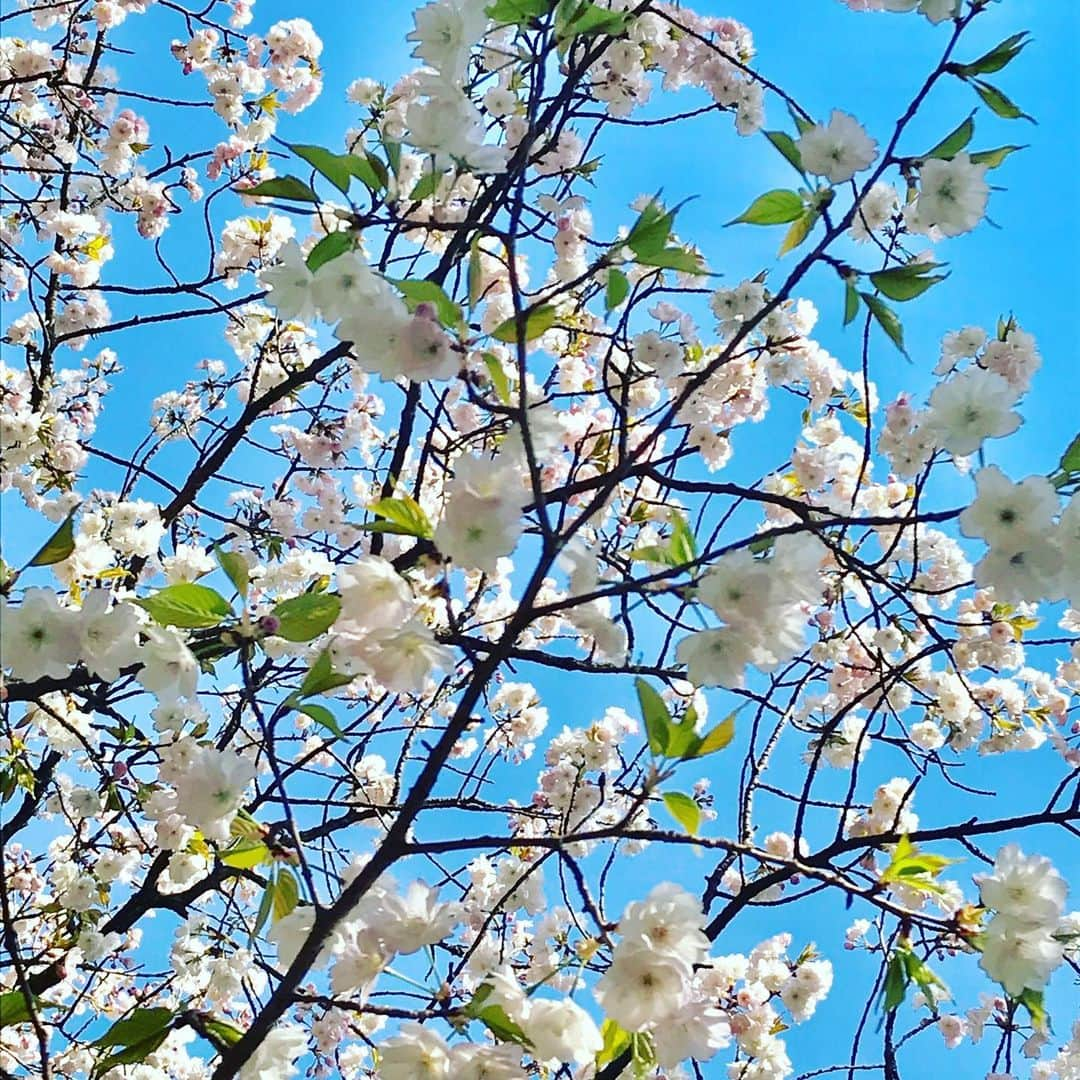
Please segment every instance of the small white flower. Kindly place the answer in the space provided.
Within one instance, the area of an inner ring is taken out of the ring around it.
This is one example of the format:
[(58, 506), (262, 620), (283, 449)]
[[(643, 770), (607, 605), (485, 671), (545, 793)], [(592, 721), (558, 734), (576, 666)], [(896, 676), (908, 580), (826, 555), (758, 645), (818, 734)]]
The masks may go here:
[(812, 174), (823, 175), (834, 184), (849, 180), (858, 172), (870, 166), (877, 156), (877, 145), (855, 118), (838, 110), (833, 110), (828, 124), (815, 124), (802, 134), (797, 143), (804, 168)]

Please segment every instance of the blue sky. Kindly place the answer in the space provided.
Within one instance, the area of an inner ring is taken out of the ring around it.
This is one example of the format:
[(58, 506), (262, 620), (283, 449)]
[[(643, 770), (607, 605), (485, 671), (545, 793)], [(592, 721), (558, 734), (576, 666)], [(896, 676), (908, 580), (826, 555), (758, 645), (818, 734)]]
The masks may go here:
[[(991, 5), (962, 45), (960, 59), (974, 58), (1017, 29), (1031, 29), (1034, 44), (995, 81), (1040, 124), (995, 119), (983, 107), (976, 116), (976, 150), (1017, 142), (1031, 145), (994, 172), (990, 216), (997, 225), (937, 246), (937, 257), (949, 263), (952, 277), (903, 311), (912, 365), (882, 340), (875, 345), (875, 376), (883, 401), (905, 388), (921, 397), (930, 386), (942, 334), (970, 323), (990, 328), (1009, 311), (1038, 339), (1045, 364), (1021, 410), (1026, 423), (1018, 437), (988, 446), (987, 458), (1015, 474), (1050, 472), (1077, 425), (1078, 351), (1073, 321), (1080, 296), (1080, 276), (1075, 260), (1080, 232), (1075, 192), (1080, 163), (1080, 119), (1071, 87), (1080, 27), (1080, 13), (1072, 0), (1030, 0)], [(780, 230), (722, 226), (767, 188), (792, 185), (797, 178), (764, 139), (739, 139), (728, 117), (711, 116), (671, 129), (618, 130), (600, 146), (604, 156), (593, 207), (600, 235), (633, 218), (626, 206), (640, 194), (662, 189), (671, 203), (697, 195), (679, 214), (678, 233), (699, 246), (729, 285), (774, 265)], [(785, 87), (813, 114), (823, 118), (835, 107), (852, 113), (882, 142), (942, 47), (948, 31), (917, 17), (855, 14), (834, 0), (702, 0), (696, 11), (739, 18), (754, 30), (759, 70)], [(337, 147), (354, 117), (343, 92), (352, 79), (365, 75), (392, 82), (411, 65), (404, 37), (411, 25), (411, 3), (372, 0), (349, 5), (258, 0), (254, 28), (302, 13), (323, 37), (326, 88), (319, 102), (296, 118), (282, 117), (278, 133), (286, 140)], [(837, 985), (812, 1022), (786, 1035), (798, 1071), (831, 1063), (850, 1024), (852, 1001), (864, 1001), (876, 966), (840, 952), (839, 934), (846, 924), (839, 897), (824, 893), (801, 910), (757, 911), (738, 921), (718, 951), (737, 951), (782, 928), (817, 943), (837, 961)], [(101, 422), (101, 442), (118, 454), (133, 448), (144, 432), (151, 398), (191, 376), (196, 360), (229, 355), (216, 322), (191, 326), (180, 340), (166, 328), (139, 329), (113, 342), (128, 369)], [(555, 728), (586, 723), (608, 704), (632, 705), (630, 685), (537, 678)], [(972, 90), (949, 79), (933, 95), (900, 151), (923, 151), (953, 129), (978, 103)], [(857, 367), (855, 327), (841, 327), (841, 294), (834, 274), (818, 273), (803, 290), (822, 311), (816, 337), (848, 367)], [(1018, 778), (1046, 760), (1033, 757), (977, 761), (979, 783), (1002, 790), (993, 812), (1026, 805)], [(630, 867), (629, 899), (645, 877), (673, 876), (694, 888), (707, 864), (685, 853), (652, 853)], [(192, 99), (202, 96), (201, 76), (182, 77), (166, 55), (154, 55), (138, 77), (138, 84)], [(733, 479), (753, 478), (760, 455), (771, 465), (771, 424), (738, 432)], [(947, 1056), (932, 1034), (921, 1046), (960, 1080), (985, 1074), (989, 1043)], [(148, 245), (131, 239), (117, 246), (116, 280), (153, 274)], [(963, 1008), (973, 1005), (975, 991), (988, 988), (969, 959), (944, 968)], [(1061, 1036), (1080, 1005), (1061, 970), (1049, 1000)], [(152, 114), (152, 143), (183, 142), (184, 111)], [(147, 48), (151, 27), (168, 21), (158, 9), (124, 27), (133, 49)], [(732, 791), (735, 756), (714, 758), (713, 790), (720, 800)], [(657, 93), (646, 115), (693, 106), (699, 100), (686, 91), (674, 96)], [(180, 253), (198, 218), (188, 213), (164, 238), (166, 252)], [(14, 563), (38, 545), (37, 535), (13, 535), (5, 528), (5, 555)], [(967, 496), (967, 482), (958, 480), (940, 492), (942, 505), (955, 505)], [(768, 128), (792, 127), (780, 103), (768, 102)], [(960, 806), (925, 806), (924, 821), (957, 816)], [(1066, 865), (1069, 852), (1047, 836), (1045, 852)], [(898, 759), (880, 764), (883, 779), (904, 773)], [(782, 765), (782, 778), (799, 776), (795, 757)], [(708, 1078), (725, 1075), (718, 1062), (703, 1069)], [(718, 717), (729, 707), (718, 694), (712, 708)], [(615, 884), (610, 905), (617, 911), (620, 886)], [(177, 468), (184, 461), (181, 451), (170, 452)]]

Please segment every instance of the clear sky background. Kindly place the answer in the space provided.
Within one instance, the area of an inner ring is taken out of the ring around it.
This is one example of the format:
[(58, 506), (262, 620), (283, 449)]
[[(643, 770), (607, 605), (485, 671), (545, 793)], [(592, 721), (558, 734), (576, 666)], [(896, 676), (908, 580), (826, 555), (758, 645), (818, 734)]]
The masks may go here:
[[(1080, 10), (1075, 0), (1006, 0), (978, 18), (958, 57), (971, 60), (1017, 29), (1031, 29), (1035, 42), (1005, 72), (989, 77), (1040, 123), (1002, 121), (980, 107), (972, 148), (985, 149), (1008, 143), (1031, 144), (995, 172), (989, 213), (996, 225), (937, 246), (937, 258), (950, 264), (951, 278), (902, 310), (912, 365), (882, 339), (875, 343), (874, 373), (883, 402), (904, 388), (923, 398), (935, 381), (931, 373), (943, 333), (972, 323), (991, 329), (1010, 310), (1039, 343), (1045, 364), (1021, 409), (1026, 425), (1015, 438), (987, 445), (987, 457), (1013, 475), (1050, 472), (1080, 422), (1077, 336), (1080, 142), (1075, 76)], [(600, 146), (605, 159), (592, 196), (598, 236), (634, 219), (627, 206), (636, 196), (662, 189), (669, 203), (697, 195), (680, 213), (676, 230), (701, 248), (728, 285), (772, 266), (782, 230), (722, 226), (769, 187), (796, 186), (797, 177), (764, 139), (737, 137), (729, 116), (712, 115), (669, 129), (614, 129)], [(915, 16), (852, 13), (836, 0), (698, 0), (697, 12), (739, 18), (755, 33), (758, 70), (793, 94), (814, 115), (825, 119), (833, 107), (852, 112), (882, 144), (943, 47), (948, 31)], [(391, 82), (412, 66), (406, 41), (413, 4), (404, 0), (357, 0), (347, 3), (258, 0), (252, 29), (264, 29), (277, 18), (308, 17), (324, 40), (325, 90), (319, 102), (297, 117), (281, 116), (280, 137), (339, 149), (344, 130), (357, 119), (343, 92), (360, 75)], [(786, 1034), (797, 1074), (844, 1057), (852, 1010), (865, 1001), (876, 965), (840, 952), (845, 917), (839, 897), (827, 894), (797, 907), (747, 913), (717, 947), (720, 952), (743, 950), (770, 933), (790, 929), (798, 941), (813, 940), (836, 962), (837, 983), (813, 1021)], [(114, 453), (127, 453), (144, 437), (151, 398), (193, 376), (195, 363), (204, 357), (232, 358), (216, 320), (187, 324), (181, 337), (166, 326), (134, 331), (110, 341), (127, 369), (101, 420), (100, 441)], [(130, 18), (120, 34), (136, 55), (119, 65), (132, 85), (194, 100), (203, 97), (202, 76), (183, 77), (162, 47), (162, 25), (178, 36), (176, 19), (155, 8), (146, 17)], [(523, 672), (537, 683), (551, 714), (552, 729), (586, 723), (609, 703), (632, 707), (630, 683), (577, 680), (573, 685)], [(979, 103), (971, 88), (948, 79), (932, 96), (899, 150), (914, 153), (934, 145)], [(834, 274), (818, 272), (801, 289), (822, 311), (815, 336), (851, 370), (858, 367), (856, 326), (841, 327), (842, 294)], [(1053, 758), (1050, 750), (978, 763), (980, 786), (998, 786), (994, 815), (1030, 805), (1024, 797), (1025, 769), (1035, 774)], [(936, 1076), (946, 1068), (959, 1080), (984, 1076), (992, 1040), (947, 1054), (933, 1032), (914, 1044), (927, 1057), (908, 1056), (906, 1076)], [(641, 883), (671, 876), (695, 888), (708, 864), (689, 855), (655, 852), (628, 866), (627, 898), (644, 891)], [(774, 425), (768, 422), (736, 433), (732, 479), (753, 478), (775, 463)], [(156, 274), (149, 245), (132, 237), (120, 243), (107, 280), (148, 280)], [(943, 968), (963, 1010), (988, 986), (968, 957)], [(39, 535), (10, 528), (26, 520), (8, 499), (5, 506), (5, 558), (17, 564), (38, 545)], [(1058, 1034), (1064, 1037), (1080, 1003), (1062, 968), (1048, 997)], [(151, 142), (187, 146), (188, 110), (151, 113)], [(199, 216), (188, 212), (165, 235), (163, 249), (179, 262)], [(668, 96), (657, 91), (644, 117), (701, 104), (692, 90)], [(1026, 839), (1075, 871), (1080, 857), (1048, 836)], [(722, 800), (736, 785), (723, 769), (737, 757), (712, 758), (713, 791)], [(956, 505), (969, 497), (970, 482), (959, 478), (940, 490), (940, 505)], [(781, 103), (769, 99), (767, 128), (793, 128)], [(927, 822), (957, 818), (961, 806), (922, 807)], [(907, 774), (901, 758), (886, 759), (877, 764), (882, 779)], [(185, 460), (179, 448), (164, 458), (172, 476)], [(239, 203), (225, 198), (217, 204), (227, 217), (241, 214)], [(708, 1078), (724, 1076), (723, 1054), (703, 1071)], [(717, 693), (712, 708), (717, 717), (731, 706)], [(94, 470), (92, 483), (115, 484), (107, 472)], [(780, 776), (797, 777), (799, 764), (792, 758)], [(852, 244), (839, 253), (854, 260), (861, 252)], [(212, 132), (214, 121), (200, 112), (198, 122)], [(864, 1060), (877, 1060), (871, 1035)], [(958, 868), (962, 880), (977, 867)]]

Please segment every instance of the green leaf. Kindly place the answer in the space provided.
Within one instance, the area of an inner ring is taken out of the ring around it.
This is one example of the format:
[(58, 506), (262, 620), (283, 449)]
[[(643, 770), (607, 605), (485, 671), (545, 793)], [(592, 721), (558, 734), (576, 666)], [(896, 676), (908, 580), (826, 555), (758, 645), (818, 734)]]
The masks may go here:
[(597, 1071), (618, 1058), (631, 1046), (631, 1034), (610, 1018), (606, 1018), (601, 1027), (601, 1034), (603, 1041), (603, 1045), (595, 1060)]
[(247, 562), (240, 554), (216, 547), (214, 550), (219, 564), (240, 596), (245, 597), (249, 588), (250, 580)]
[(269, 920), (272, 911), (275, 880), (272, 878), (264, 889), (251, 934), (252, 940), (256, 937)]
[(669, 269), (680, 272), (699, 275), (706, 272), (706, 267), (704, 259), (701, 254), (688, 248), (677, 246), (670, 246), (651, 254), (639, 256), (637, 261), (643, 266), (655, 267), (662, 269)]
[(245, 1035), (243, 1030), (223, 1020), (213, 1018), (202, 1020), (202, 1027), (206, 1034), (210, 1036), (217, 1043), (219, 1048), (235, 1045)]
[(629, 13), (610, 10), (588, 0), (564, 0), (559, 6), (560, 15), (556, 21), (555, 36), (560, 45), (564, 46), (575, 37), (598, 34), (605, 34), (615, 36), (624, 32), (630, 17)]
[(982, 80), (974, 80), (972, 84), (983, 102), (998, 116), (1007, 119), (1025, 119), (1035, 124), (1034, 118), (1027, 114), (999, 89)]
[(342, 155), (345, 164), (353, 176), (361, 181), (371, 192), (376, 193), (386, 188), (388, 183), (389, 177), (386, 167), (380, 159), (366, 152), (362, 155), (354, 154)]
[(1059, 468), (1067, 473), (1080, 472), (1080, 433), (1078, 433), (1071, 442), (1062, 456), (1059, 464)]
[(701, 812), (696, 802), (689, 796), (679, 792), (665, 792), (662, 796), (665, 807), (671, 815), (691, 837), (697, 834), (700, 826)]
[(630, 283), (625, 273), (613, 266), (608, 272), (605, 294), (605, 312), (609, 313), (620, 306), (626, 299), (630, 291)]
[(246, 196), (252, 196), (283, 199), (293, 201), (317, 203), (319, 198), (312, 188), (303, 181), (291, 175), (269, 179), (247, 189), (237, 189), (239, 194)]
[(380, 528), (370, 525), (363, 527), (371, 531), (390, 532), (401, 535), (409, 535), (424, 539), (431, 539), (434, 533), (433, 527), (425, 512), (413, 498), (407, 494), (399, 497), (382, 499), (370, 504), (367, 508), (369, 512), (384, 520)]
[(266, 844), (260, 841), (245, 840), (241, 839), (231, 845), (226, 850), (219, 852), (219, 858), (222, 863), (228, 866), (239, 869), (251, 869), (272, 858), (270, 851)]
[(297, 695), (299, 699), (304, 699), (322, 694), (328, 691), (352, 682), (353, 676), (347, 675), (333, 671), (329, 651), (323, 651), (314, 662), (305, 676)]
[(669, 550), (674, 565), (684, 565), (694, 562), (697, 557), (696, 541), (685, 516), (676, 511), (671, 514), (672, 533), (669, 545)]
[(629, 558), (633, 561), (638, 561), (661, 564), (667, 566), (672, 566), (672, 558), (669, 547), (662, 547), (658, 545), (649, 545), (630, 551)]
[(923, 892), (940, 893), (941, 888), (934, 879), (948, 866), (954, 864), (957, 860), (920, 851), (906, 836), (902, 836), (893, 849), (890, 862), (879, 878), (882, 883), (897, 883)]
[(328, 708), (315, 704), (300, 705), (299, 711), (309, 717), (336, 737), (340, 738), (344, 735), (333, 714)]
[(97, 1062), (94, 1067), (93, 1077), (99, 1077), (103, 1076), (118, 1066), (129, 1064), (136, 1064), (142, 1062), (158, 1049), (168, 1036), (171, 1029), (167, 1027), (150, 1035), (146, 1039), (128, 1046), (124, 1049), (120, 1050)]
[(285, 866), (279, 868), (276, 880), (273, 885), (272, 900), (272, 920), (275, 922), (291, 913), (296, 908), (299, 898), (299, 886), (295, 875)]
[(502, 363), (493, 353), (484, 352), (483, 359), (494, 389), (501, 403), (509, 406), (511, 402), (511, 391), (510, 382)]
[(114, 1023), (93, 1045), (100, 1048), (136, 1045), (162, 1031), (167, 1030), (174, 1017), (173, 1011), (165, 1007), (137, 1008), (131, 1015)]
[(476, 1017), (495, 1037), (500, 1042), (510, 1042), (523, 1046), (531, 1045), (523, 1029), (514, 1021), (510, 1017), (501, 1005), (493, 1004), (482, 1009)]
[(75, 548), (73, 527), (75, 510), (72, 510), (52, 535), (27, 564), (29, 566), (48, 566), (61, 562), (68, 558)]
[(431, 171), (422, 176), (413, 188), (408, 197), (410, 202), (419, 202), (433, 196), (443, 176), (441, 172)]
[(346, 231), (337, 231), (326, 235), (316, 243), (306, 258), (308, 269), (314, 273), (320, 267), (352, 249), (354, 242), (353, 235)]
[(1004, 68), (1030, 43), (1030, 31), (1022, 31), (1007, 38), (981, 57), (969, 63), (952, 65), (949, 70), (954, 74), (964, 78), (979, 74), (993, 73)]
[(334, 623), (341, 611), (341, 599), (331, 594), (306, 593), (277, 604), (273, 610), (273, 615), (281, 621), (275, 635), (291, 642), (303, 642), (310, 641), (326, 631)]
[(451, 299), (437, 283), (423, 279), (393, 281), (402, 294), (409, 310), (414, 311), (422, 303), (432, 304), (435, 308), (440, 322), (446, 327), (459, 331), (465, 327), (464, 313), (461, 307)]
[(778, 251), (778, 257), (782, 257), (802, 244), (809, 234), (820, 217), (820, 209), (809, 209), (793, 222), (787, 232)]
[[(948, 987), (929, 967), (912, 952), (908, 950), (902, 954), (909, 981), (914, 981), (929, 1001), (935, 1001), (948, 996)], [(944, 995), (937, 993), (944, 990)]]
[(760, 196), (740, 215), (726, 224), (745, 223), (760, 225), (769, 225), (793, 222), (804, 214), (805, 206), (802, 198), (797, 192), (784, 189), (775, 189)]
[(531, 1043), (520, 1026), (510, 1018), (502, 1006), (495, 1004), (487, 1004), (493, 989), (489, 982), (480, 985), (467, 1005), (462, 1009), (462, 1013), (469, 1019), (478, 1021), (485, 1025), (498, 1040), (504, 1042), (512, 1042), (522, 1046), (529, 1047)]
[(1044, 1002), (1044, 992), (1026, 988), (1015, 1000), (1028, 1011), (1032, 1026), (1036, 1031), (1043, 1032), (1047, 1031), (1049, 1026), (1047, 1013)]
[[(12, 990), (0, 994), (0, 1027), (23, 1023), (29, 1020), (31, 1015), (26, 998), (21, 990)], [(40, 1010), (57, 1007), (52, 1003), (45, 1002), (34, 995), (33, 1004), (36, 1010)]]
[(792, 166), (802, 174), (804, 171), (800, 151), (794, 139), (784, 131), (765, 131), (764, 135)]
[(940, 264), (920, 262), (916, 262), (871, 273), (869, 278), (874, 287), (890, 299), (900, 302), (904, 302), (920, 296), (935, 284), (944, 280), (948, 275), (934, 275), (932, 271), (939, 268)]
[(639, 259), (653, 255), (665, 249), (673, 226), (675, 211), (667, 212), (658, 200), (652, 199), (641, 213), (625, 239), (620, 246), (628, 246)]
[(1008, 145), (989, 150), (972, 153), (969, 158), (973, 164), (986, 164), (990, 170), (999, 167), (1012, 153), (1026, 149), (1028, 145)]
[(798, 132), (800, 136), (815, 126), (814, 122), (797, 112), (793, 106), (789, 103), (788, 108), (789, 114), (792, 118)]
[[(524, 328), (524, 341), (531, 341), (545, 333), (555, 322), (557, 315), (555, 307), (549, 304), (541, 304), (522, 313), (525, 317)], [(499, 324), (492, 332), (492, 336), (503, 342), (514, 343), (518, 342), (518, 317), (514, 316)]]
[(547, 13), (553, 5), (553, 0), (496, 0), (485, 8), (487, 15), (498, 25), (521, 25)]
[(859, 295), (854, 283), (850, 280), (845, 280), (845, 292), (843, 326), (851, 323), (857, 315), (859, 308)]
[(337, 154), (319, 146), (294, 144), (290, 148), (344, 194), (348, 194), (353, 172), (349, 159), (352, 155)]
[(904, 356), (910, 359), (904, 345), (902, 324), (894, 312), (882, 301), (871, 293), (859, 292), (861, 297), (882, 329)]
[(697, 747), (693, 756), (697, 759), (724, 749), (732, 742), (735, 734), (735, 724), (736, 712), (733, 711), (718, 724), (705, 734)]
[(974, 134), (974, 122), (972, 113), (948, 135), (944, 139), (923, 155), (924, 158), (951, 159), (968, 145)]
[(480, 244), (480, 235), (474, 235), (470, 244), (470, 254), (467, 272), (468, 294), (468, 301), (470, 312), (476, 307), (482, 298), (481, 289), (483, 283), (482, 262), (482, 250)]
[(194, 583), (185, 582), (165, 587), (149, 597), (134, 601), (141, 607), (160, 625), (184, 628), (205, 628), (217, 626), (225, 619), (234, 614), (227, 600), (212, 588)]
[(883, 990), (883, 1008), (887, 1013), (895, 1010), (903, 1002), (909, 980), (903, 953), (893, 953), (888, 962)]
[(635, 686), (651, 753), (658, 756), (665, 752), (672, 723), (670, 712), (661, 695), (641, 677), (635, 679)]

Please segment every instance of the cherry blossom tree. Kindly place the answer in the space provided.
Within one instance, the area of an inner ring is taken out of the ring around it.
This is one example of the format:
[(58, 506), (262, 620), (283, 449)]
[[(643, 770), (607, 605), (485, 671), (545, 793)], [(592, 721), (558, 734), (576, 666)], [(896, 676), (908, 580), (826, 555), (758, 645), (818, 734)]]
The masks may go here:
[[(908, 357), (934, 390), (879, 402), (877, 373), (898, 365), (922, 296), (945, 280), (950, 239), (983, 227), (1026, 115), (1001, 87), (1031, 39), (1022, 27), (982, 54), (967, 44), (990, 0), (851, 0), (871, 37), (908, 18), (932, 22), (936, 51), (892, 130), (867, 130), (850, 101), (817, 118), (799, 104), (798, 70), (783, 77), (756, 58), (752, 27), (661, 0), (436, 0), (418, 8), (408, 40), (417, 66), (389, 85), (361, 76), (348, 89), (353, 126), (327, 147), (306, 141), (298, 115), (320, 99), (322, 42), (305, 17), (259, 26), (251, 0), (21, 0), (0, 38), (5, 359), (0, 374), (6, 555), (26, 542), (27, 557), (2, 563), (0, 1074), (14, 1077), (467, 1080), (940, 1075), (962, 1041), (966, 1075), (1080, 1076), (1080, 1030), (1066, 1004), (1080, 970), (1080, 918), (1057, 852), (1080, 835), (1080, 437), (1047, 431), (1061, 464), (1049, 475), (1017, 476), (987, 460), (1018, 430), (1041, 356), (1018, 311), (983, 329), (959, 313), (936, 358)], [(613, 208), (598, 147), (618, 128), (624, 154), (650, 125), (674, 131), (704, 115), (768, 146), (790, 183), (714, 212), (736, 234), (776, 228), (777, 258), (754, 279), (732, 281), (706, 244), (679, 234), (679, 206), (659, 192)], [(848, 1028), (813, 1035), (831, 1063), (802, 1065), (793, 1047), (837, 983)], [(935, 117), (936, 146), (911, 135), (937, 86), (969, 85), (974, 113)], [(818, 344), (809, 276), (843, 314), (843, 356)], [(981, 777), (987, 755), (1003, 755), (1026, 809), (1003, 813)], [(745, 424), (768, 426), (770, 460), (739, 460)], [(186, 98), (154, 91), (153, 70), (182, 70)], [(182, 113), (185, 143), (155, 144), (155, 126)], [(150, 424), (124, 397), (129, 384), (152, 387)], [(126, 344), (146, 325), (157, 325), (157, 357)], [(139, 66), (117, 43), (141, 20)]]

